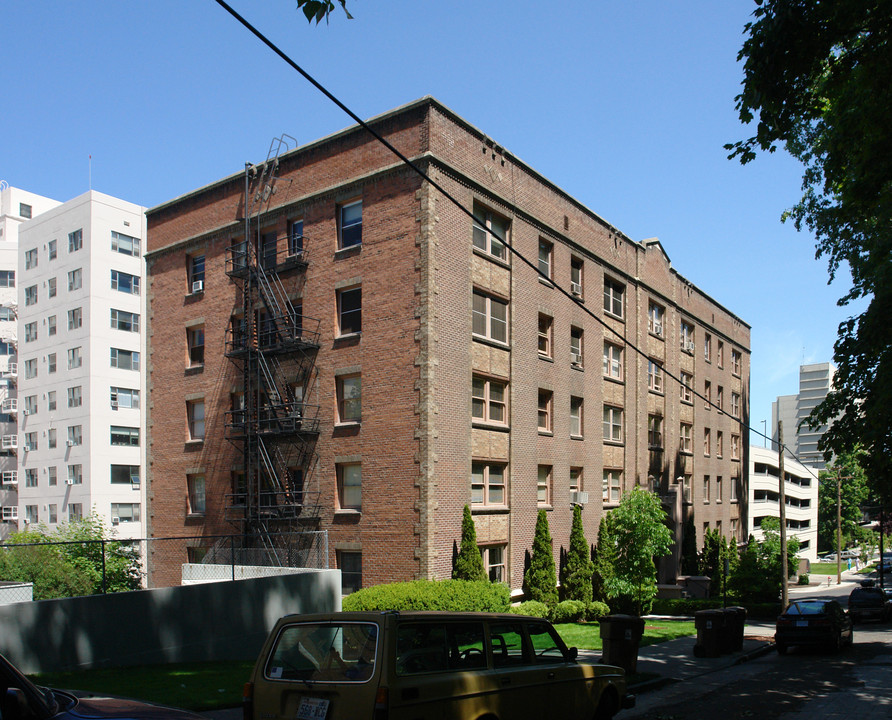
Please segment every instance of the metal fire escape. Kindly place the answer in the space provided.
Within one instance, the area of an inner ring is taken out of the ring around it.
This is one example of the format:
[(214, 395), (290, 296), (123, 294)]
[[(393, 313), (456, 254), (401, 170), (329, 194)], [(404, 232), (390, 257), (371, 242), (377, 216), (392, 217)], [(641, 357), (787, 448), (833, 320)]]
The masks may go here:
[(301, 541), (299, 531), (317, 529), (320, 491), (310, 481), (316, 462), (315, 444), (319, 434), (318, 407), (305, 402), (315, 378), (315, 360), (319, 345), (319, 321), (302, 316), (302, 306), (294, 304), (304, 280), (308, 263), (301, 227), (290, 228), (285, 238), (262, 230), (264, 216), (276, 191), (280, 154), (288, 150), (287, 135), (273, 140), (265, 164), (246, 166), (244, 180), (244, 239), (229, 248), (226, 272), (240, 287), (240, 307), (227, 331), (226, 354), (236, 366), (243, 383), (243, 394), (234, 395), (231, 409), (226, 416), (226, 435), (241, 451), (244, 463), (243, 472), (236, 473), (231, 493), (226, 498), (226, 519), (239, 527), (248, 545), (264, 554), (262, 564), (289, 565)]

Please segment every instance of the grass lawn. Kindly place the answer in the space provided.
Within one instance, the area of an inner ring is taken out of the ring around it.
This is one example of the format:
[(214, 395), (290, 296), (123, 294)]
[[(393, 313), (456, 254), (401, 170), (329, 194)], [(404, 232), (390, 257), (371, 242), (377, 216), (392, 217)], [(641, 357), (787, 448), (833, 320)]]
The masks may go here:
[(41, 674), (30, 677), (36, 684), (58, 688), (125, 697), (197, 711), (239, 706), (241, 702), (243, 686), (251, 674), (253, 662), (226, 662), (222, 663), (195, 663), (102, 669), (79, 672)]
[[(645, 620), (645, 627), (640, 646), (650, 645), (680, 637), (695, 635), (696, 631), (695, 623), (691, 621), (659, 620)], [(602, 644), (598, 623), (563, 623), (554, 625), (564, 641), (568, 646), (588, 650), (602, 650)]]

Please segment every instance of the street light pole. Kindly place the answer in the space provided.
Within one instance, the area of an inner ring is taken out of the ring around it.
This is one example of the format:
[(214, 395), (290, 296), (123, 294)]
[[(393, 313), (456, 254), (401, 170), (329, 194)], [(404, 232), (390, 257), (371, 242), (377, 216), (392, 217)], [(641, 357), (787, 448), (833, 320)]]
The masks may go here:
[(787, 549), (785, 498), (784, 440), (783, 435), (783, 422), (778, 420), (778, 458), (779, 480), (779, 514), (781, 557), (781, 569), (782, 607), (785, 611), (788, 604), (788, 574)]

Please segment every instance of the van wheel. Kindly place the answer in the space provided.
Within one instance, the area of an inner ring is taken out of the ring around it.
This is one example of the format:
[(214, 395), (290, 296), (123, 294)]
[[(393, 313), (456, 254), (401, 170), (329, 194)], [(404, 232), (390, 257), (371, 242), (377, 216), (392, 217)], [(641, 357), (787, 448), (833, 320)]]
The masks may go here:
[(619, 702), (615, 692), (605, 691), (601, 698), (594, 715), (594, 720), (610, 720), (615, 716), (619, 709)]

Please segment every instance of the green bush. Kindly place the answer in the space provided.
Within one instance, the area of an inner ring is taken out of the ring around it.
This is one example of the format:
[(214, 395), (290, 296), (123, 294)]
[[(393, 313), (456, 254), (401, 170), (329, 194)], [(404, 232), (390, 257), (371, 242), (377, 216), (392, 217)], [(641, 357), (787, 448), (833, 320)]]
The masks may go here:
[[(723, 608), (722, 598), (700, 599), (654, 599), (652, 613), (657, 615), (678, 616), (693, 616), (698, 610)], [(780, 604), (776, 602), (766, 602), (762, 603), (750, 602), (741, 602), (737, 599), (728, 597), (728, 606), (741, 605), (747, 610), (747, 618), (774, 619), (781, 613)]]
[(611, 613), (610, 607), (605, 603), (599, 601), (595, 601), (588, 604), (586, 608), (585, 619), (590, 621), (594, 621), (606, 616)]
[(511, 607), (509, 612), (516, 614), (541, 618), (546, 619), (550, 617), (549, 609), (547, 605), (541, 602), (529, 600)]
[(510, 592), (507, 585), (480, 581), (446, 580), (438, 581), (419, 580), (402, 583), (385, 584), (363, 589), (344, 597), (342, 608), (346, 611), (388, 611), (434, 610), (455, 612), (470, 611), (493, 612), (507, 612), (510, 605)]
[(809, 575), (807, 574), (800, 574), (798, 580), (798, 585), (802, 585), (804, 586), (809, 584)]
[(586, 603), (575, 600), (565, 600), (557, 604), (554, 609), (552, 619), (555, 623), (578, 622), (584, 619), (586, 612)]

